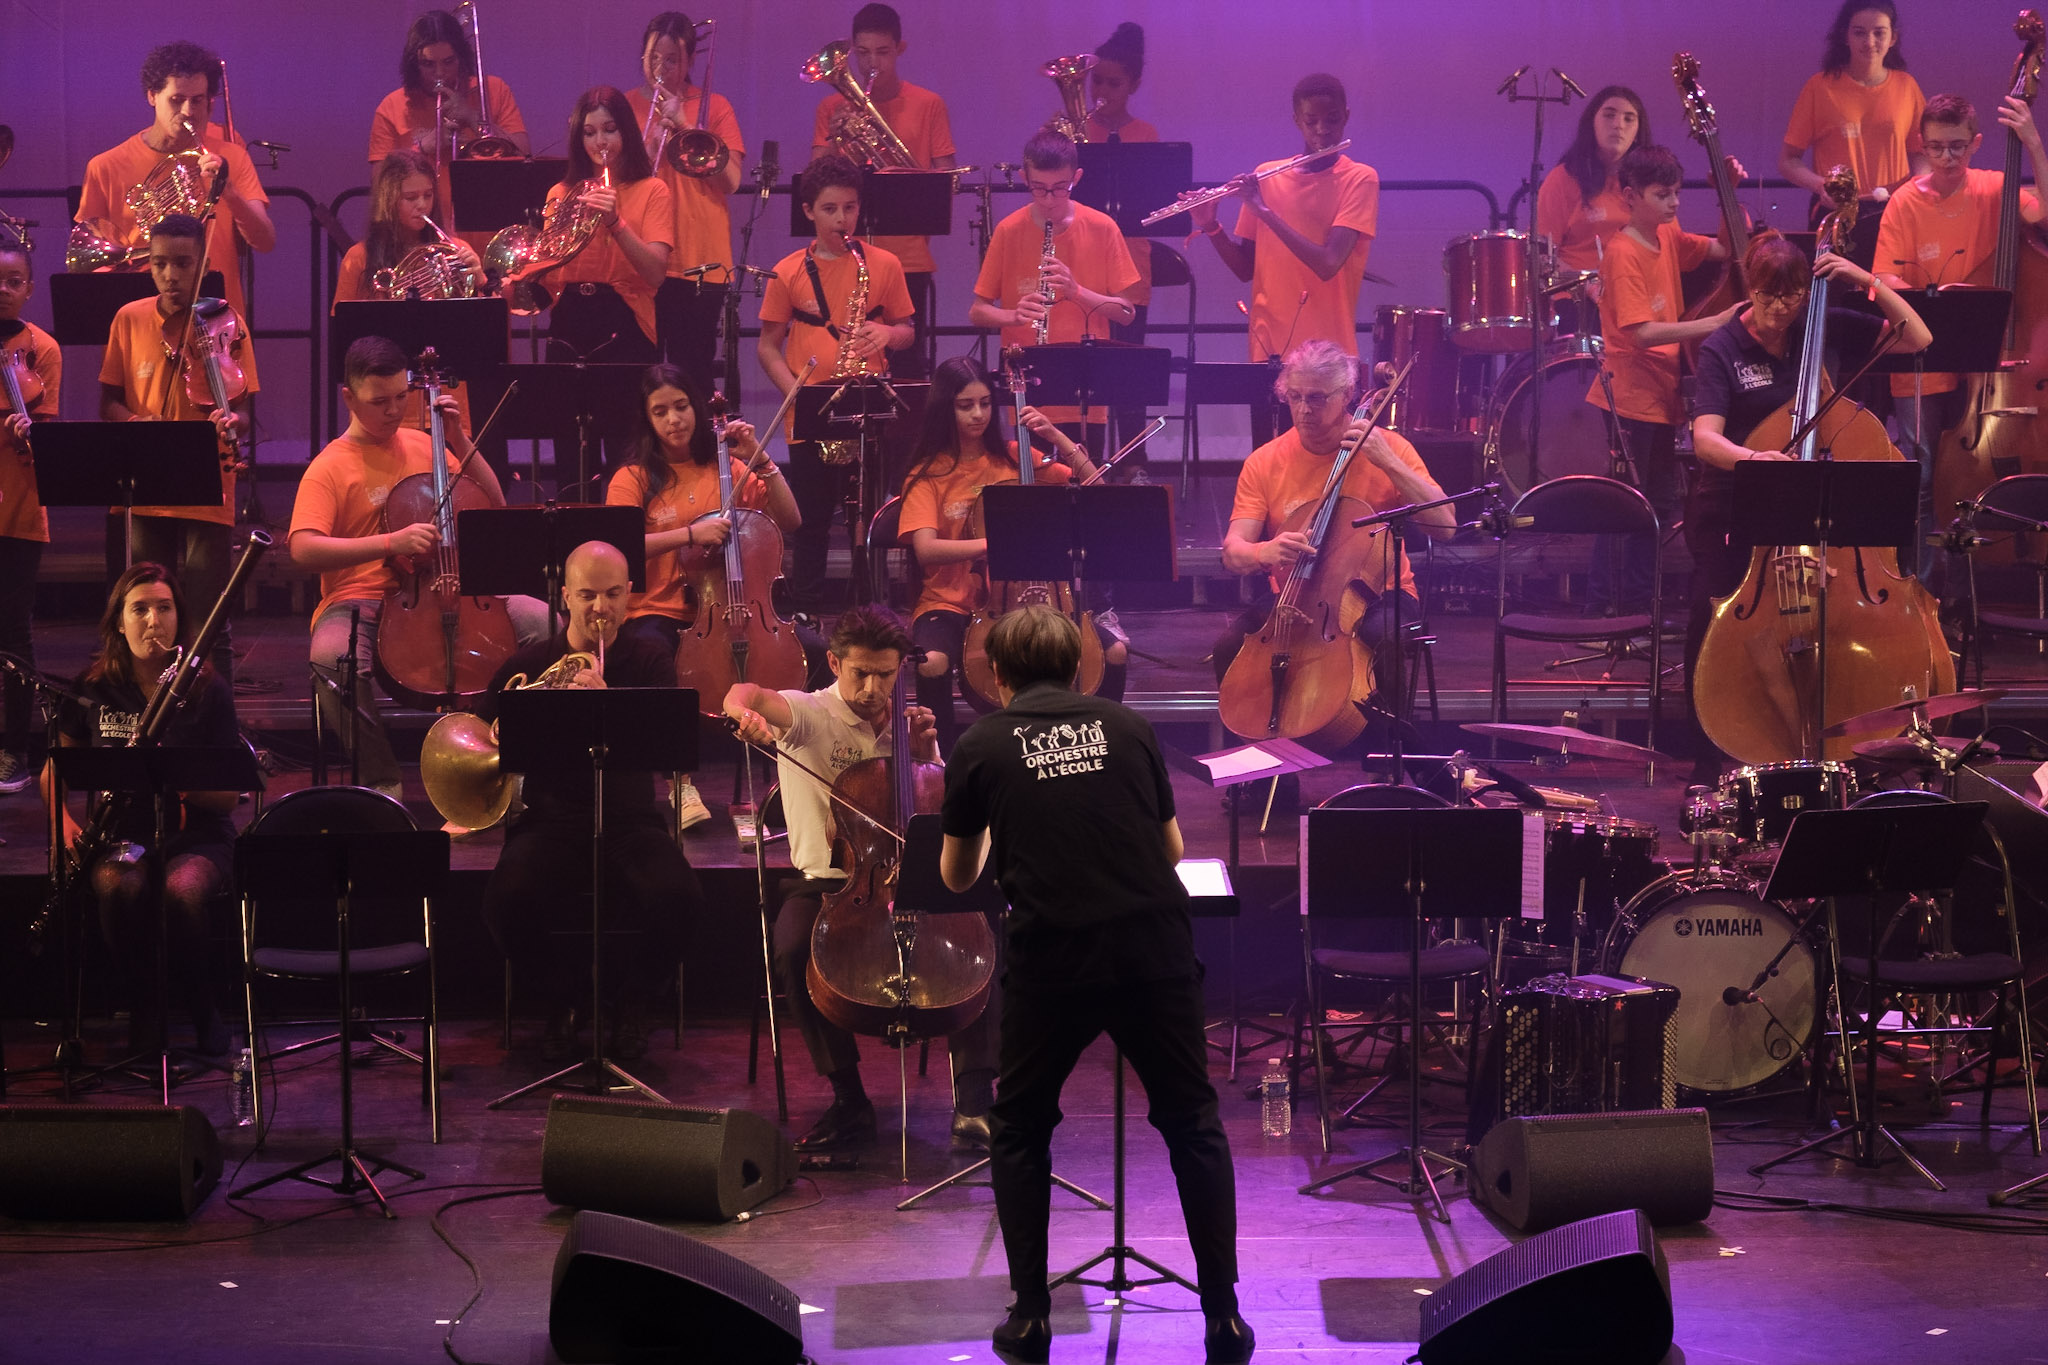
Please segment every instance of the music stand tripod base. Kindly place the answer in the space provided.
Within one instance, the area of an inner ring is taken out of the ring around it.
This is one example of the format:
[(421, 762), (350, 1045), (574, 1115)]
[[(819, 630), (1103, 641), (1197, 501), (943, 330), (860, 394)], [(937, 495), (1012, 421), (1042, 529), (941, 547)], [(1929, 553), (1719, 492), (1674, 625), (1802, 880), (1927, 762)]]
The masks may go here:
[[(1126, 1211), (1127, 1207), (1124, 1078), (1124, 1056), (1118, 1047), (1114, 1060), (1113, 1149), (1114, 1190), (1112, 1243), (1086, 1261), (1048, 1281), (1048, 1290), (1067, 1283), (1103, 1288), (1109, 1292), (1111, 1306), (1117, 1306), (1131, 1289), (1171, 1282), (1199, 1295), (1199, 1286), (1130, 1246), (1126, 1235)], [(1151, 1277), (1132, 1279), (1125, 1264), (1133, 1261), (1154, 1273)], [(1091, 1279), (1084, 1273), (1106, 1262), (1111, 1264), (1109, 1275)], [(1054, 1176), (1056, 1183), (1067, 1185)]]

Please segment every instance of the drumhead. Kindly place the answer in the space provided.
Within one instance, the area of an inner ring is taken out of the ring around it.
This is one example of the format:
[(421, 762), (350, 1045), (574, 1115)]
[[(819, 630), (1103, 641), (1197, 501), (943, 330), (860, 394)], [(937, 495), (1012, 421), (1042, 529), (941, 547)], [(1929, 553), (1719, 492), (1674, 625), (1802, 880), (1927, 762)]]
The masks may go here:
[[(1612, 475), (1606, 412), (1585, 401), (1602, 364), (1599, 356), (1568, 351), (1550, 354), (1533, 380), (1525, 358), (1506, 371), (1487, 422), (1486, 449), (1492, 452), (1512, 495), (1519, 496), (1537, 483), (1565, 475)], [(1541, 462), (1531, 458), (1529, 443), (1530, 408), (1540, 400), (1542, 408), (1538, 440)]]

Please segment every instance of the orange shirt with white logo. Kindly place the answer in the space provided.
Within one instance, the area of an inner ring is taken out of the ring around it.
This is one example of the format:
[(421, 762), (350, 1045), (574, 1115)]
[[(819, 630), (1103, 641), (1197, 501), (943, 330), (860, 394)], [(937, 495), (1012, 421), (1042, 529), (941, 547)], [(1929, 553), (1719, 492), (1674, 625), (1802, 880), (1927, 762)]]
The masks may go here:
[[(1906, 182), (1885, 204), (1874, 257), (1879, 273), (1899, 276), (1911, 290), (1954, 283), (1989, 284), (1995, 258), (2004, 172), (1968, 168), (1964, 185), (1951, 195), (1939, 198), (1921, 187), (1922, 177)], [(1954, 390), (1960, 381), (1954, 373), (1924, 374), (1922, 392), (1932, 394)], [(1909, 372), (1890, 375), (1893, 395), (1904, 396), (1914, 393), (1915, 376)], [(2032, 202), (2033, 191), (2022, 190), (2022, 201)]]
[(1610, 172), (1602, 189), (1589, 201), (1575, 177), (1561, 164), (1548, 173), (1539, 192), (1536, 216), (1537, 231), (1553, 243), (1559, 265), (1570, 272), (1599, 271), (1608, 241), (1629, 222), (1629, 212), (1614, 173)]
[[(1336, 454), (1318, 455), (1305, 449), (1298, 430), (1291, 429), (1252, 452), (1240, 469), (1230, 521), (1257, 520), (1262, 526), (1262, 539), (1272, 539), (1305, 507), (1321, 498)], [(1406, 501), (1387, 474), (1360, 453), (1351, 459), (1342, 485), (1342, 496), (1359, 500), (1374, 510), (1403, 505)], [(1422, 477), (1429, 477), (1426, 465), (1412, 444), (1398, 433), (1381, 428), (1397, 458)], [(1384, 549), (1367, 559), (1370, 574), (1363, 587), (1376, 595), (1384, 593), (1394, 578)], [(1404, 552), (1399, 559), (1399, 582), (1402, 589), (1414, 593), (1413, 571)], [(1285, 571), (1270, 575), (1268, 580), (1277, 592)], [(1375, 537), (1378, 546), (1385, 547), (1392, 539), (1383, 531)]]
[[(119, 246), (146, 247), (149, 240), (124, 197), (166, 159), (163, 154), (150, 149), (139, 132), (89, 161), (82, 184), (82, 194), (75, 221), (93, 224)], [(240, 236), (230, 216), (222, 209), (210, 236), (207, 269), (221, 272), (225, 297), (240, 316), (248, 313), (239, 270)], [(226, 140), (217, 124), (208, 124), (201, 137), (202, 145), (222, 158), (227, 168), (229, 186), (247, 202), (268, 204), (268, 199), (246, 150)]]
[[(40, 505), (34, 468), (26, 445), (15, 438), (11, 430), (0, 423), (0, 536), (46, 543), (49, 539), (47, 512)], [(48, 333), (23, 319), (18, 333), (0, 340), (0, 351), (19, 354), (23, 368), (34, 373), (44, 387), (41, 397), (29, 403), (27, 416), (38, 421), (57, 417), (62, 373), (61, 348)]]
[[(1706, 260), (1715, 240), (1686, 232), (1674, 222), (1658, 226), (1658, 251), (1647, 248), (1627, 229), (1610, 237), (1601, 268), (1602, 293), (1600, 303), (1605, 362), (1614, 390), (1614, 409), (1623, 418), (1675, 426), (1682, 418), (1680, 398), (1680, 346), (1676, 343), (1644, 347), (1626, 329), (1645, 322), (1679, 322), (1684, 308), (1680, 276)], [(1586, 398), (1597, 407), (1608, 408), (1603, 385), (1596, 379)]]
[[(350, 539), (384, 534), (388, 528), (384, 524), (384, 506), (393, 488), (407, 476), (432, 473), (432, 442), (426, 433), (401, 427), (390, 447), (373, 445), (343, 436), (329, 443), (306, 467), (298, 487), (290, 523), (290, 535), (305, 531), (327, 537)], [(321, 598), (313, 614), (314, 620), (338, 602), (379, 599), (399, 582), (389, 560), (381, 558), (321, 573)], [(453, 451), (445, 452), (451, 478), (461, 466)]]
[[(944, 98), (929, 90), (904, 81), (895, 97), (875, 102), (879, 113), (904, 144), (919, 169), (932, 169), (936, 160), (957, 155)], [(922, 236), (875, 237), (875, 243), (895, 253), (907, 272), (928, 273), (937, 269), (927, 238)], [(834, 93), (826, 96), (816, 109), (812, 147), (829, 146), (833, 119), (852, 106), (844, 97)]]
[[(648, 535), (676, 530), (720, 511), (719, 485), (715, 466), (670, 462), (670, 482), (650, 499), (647, 472), (638, 462), (619, 468), (607, 486), (606, 505), (644, 508), (644, 528)], [(653, 615), (689, 622), (695, 620), (695, 606), (684, 589), (684, 555), (700, 560), (713, 554), (723, 557), (723, 550), (709, 547), (680, 547), (647, 557), (644, 581), (647, 591), (630, 595), (628, 618)], [(748, 471), (744, 461), (729, 456), (735, 506), (760, 510), (766, 503), (766, 482)]]
[[(1077, 284), (1098, 293), (1120, 298), (1139, 278), (1115, 221), (1100, 211), (1075, 203), (1066, 226), (1054, 232), (1054, 256), (1067, 265)], [(1023, 293), (1036, 291), (1044, 244), (1043, 227), (1027, 206), (1007, 215), (993, 232), (973, 293), (1006, 309), (1015, 308)], [(1055, 302), (1048, 317), (1048, 343), (1072, 343), (1090, 336), (1102, 341), (1110, 337), (1110, 323), (1105, 311), (1090, 312), (1071, 296)], [(1001, 345), (1035, 345), (1036, 331), (1029, 322), (1001, 328)], [(1041, 410), (1055, 423), (1081, 420), (1079, 408), (1043, 406)]]
[[(941, 540), (965, 540), (969, 518), (984, 486), (1018, 482), (1014, 443), (1006, 447), (1010, 458), (999, 462), (982, 453), (949, 464), (940, 456), (941, 470), (927, 477), (912, 473), (904, 487), (899, 525), (899, 541), (910, 547), (914, 531), (931, 528)], [(930, 611), (948, 611), (968, 616), (980, 605), (981, 575), (977, 562), (964, 560), (940, 565), (922, 567), (923, 587), (912, 614), (913, 618)], [(1062, 485), (1071, 481), (1071, 470), (1044, 453), (1035, 451), (1034, 479), (1041, 484)]]
[[(709, 264), (728, 268), (733, 262), (729, 200), (721, 176), (697, 177), (681, 175), (665, 158), (656, 163), (656, 175), (671, 191), (674, 215), (673, 244), (667, 267), (667, 275), (678, 278), (689, 268)], [(710, 97), (707, 130), (724, 142), (733, 158), (741, 157), (747, 152), (731, 102), (715, 91)], [(684, 97), (678, 114), (685, 127), (695, 128), (702, 105), (701, 91)], [(627, 96), (639, 126), (645, 129), (651, 101), (637, 90)], [(724, 271), (694, 277), (711, 284), (725, 283)]]
[[(791, 253), (777, 263), (764, 295), (759, 316), (761, 323), (789, 323), (783, 354), (792, 374), (801, 376), (807, 360), (817, 361), (808, 382), (821, 383), (833, 375), (841, 344), (829, 329), (796, 315), (800, 312), (828, 321), (832, 328), (844, 329), (850, 300), (857, 285), (859, 266), (850, 253), (815, 258), (825, 297), (818, 299), (804, 264), (809, 248)], [(885, 248), (862, 241), (869, 278), (866, 317), (893, 325), (909, 321), (914, 312), (899, 258)], [(884, 358), (876, 356), (859, 363), (861, 373), (883, 373), (887, 367)], [(786, 420), (789, 439), (794, 440), (794, 412)]]
[(1784, 132), (1784, 145), (1803, 150), (1812, 148), (1812, 168), (1824, 177), (1837, 165), (1846, 165), (1855, 175), (1859, 193), (1867, 197), (1874, 188), (1897, 186), (1912, 174), (1911, 158), (1921, 150), (1920, 121), (1927, 101), (1913, 76), (1902, 70), (1889, 70), (1882, 84), (1867, 87), (1847, 74), (1816, 73), (1804, 83)]
[[(165, 420), (208, 421), (208, 409), (193, 403), (185, 388), (184, 367), (175, 363), (171, 345), (165, 339), (164, 325), (154, 296), (123, 304), (113, 319), (99, 377), (102, 384), (121, 388), (123, 404), (133, 413)], [(236, 475), (224, 465), (221, 474), (222, 499), (219, 505), (135, 507), (133, 513), (233, 525), (234, 519)], [(232, 351), (252, 394), (260, 391), (254, 353), (243, 323)], [(182, 335), (184, 320), (182, 314), (172, 333)]]
[[(606, 284), (616, 290), (628, 305), (648, 342), (657, 341), (654, 307), (655, 288), (650, 288), (608, 230), (601, 227), (587, 246), (550, 278), (566, 289), (580, 283)], [(619, 221), (645, 243), (673, 246), (675, 216), (671, 191), (659, 178), (650, 176), (617, 187)], [(559, 183), (548, 194), (547, 203), (553, 205), (568, 193), (568, 187)]]

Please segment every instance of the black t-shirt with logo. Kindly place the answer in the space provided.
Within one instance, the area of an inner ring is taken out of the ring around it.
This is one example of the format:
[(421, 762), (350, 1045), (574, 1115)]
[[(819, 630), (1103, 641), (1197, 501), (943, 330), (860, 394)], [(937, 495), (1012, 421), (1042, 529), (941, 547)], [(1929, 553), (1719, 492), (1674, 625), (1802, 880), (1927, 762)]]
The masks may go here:
[(1016, 695), (1007, 709), (983, 718), (961, 737), (947, 763), (943, 826), (947, 835), (971, 839), (990, 829), (993, 872), (1010, 905), (1007, 921), (1007, 981), (1045, 988), (1090, 988), (1192, 975), (1196, 967), (1187, 896), (1163, 844), (1162, 825), (1176, 813), (1169, 777), (1150, 723), (1120, 704), (1040, 683)]
[[(139, 727), (148, 703), (140, 688), (126, 680), (87, 680), (81, 677), (74, 686), (86, 703), (66, 702), (59, 715), (60, 734), (71, 744), (88, 747), (120, 747), (128, 745)], [(242, 743), (230, 688), (209, 667), (194, 681), (183, 705), (168, 723), (158, 742), (167, 747), (240, 747)], [(233, 844), (234, 830), (229, 816), (204, 811), (187, 804), (183, 806), (182, 823), (172, 827), (180, 848), (195, 842)], [(146, 798), (131, 801), (116, 831), (116, 838), (148, 847), (155, 845), (155, 817), (152, 803)]]

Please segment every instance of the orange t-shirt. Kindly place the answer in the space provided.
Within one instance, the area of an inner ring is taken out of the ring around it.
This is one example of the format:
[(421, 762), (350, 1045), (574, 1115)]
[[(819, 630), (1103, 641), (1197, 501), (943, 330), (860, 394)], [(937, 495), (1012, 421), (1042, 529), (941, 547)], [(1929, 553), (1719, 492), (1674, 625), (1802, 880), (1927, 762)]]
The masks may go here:
[[(958, 462), (932, 477), (920, 477), (914, 472), (905, 482), (899, 525), (899, 542), (910, 548), (914, 531), (933, 529), (940, 540), (964, 540), (969, 518), (985, 485), (1018, 482), (1015, 443), (1007, 444), (1010, 461), (999, 463), (982, 453)], [(913, 618), (929, 611), (948, 611), (968, 616), (979, 604), (981, 581), (977, 561), (962, 561), (923, 568), (923, 587), (912, 614)], [(1038, 484), (1063, 485), (1070, 481), (1072, 471), (1043, 452), (1035, 451), (1034, 479)]]
[[(394, 486), (410, 475), (431, 473), (432, 443), (426, 433), (401, 427), (391, 446), (377, 446), (351, 439), (346, 433), (328, 444), (305, 468), (296, 495), (288, 534), (304, 531), (335, 538), (357, 538), (384, 533), (383, 508)], [(337, 602), (378, 599), (398, 582), (388, 560), (380, 559), (321, 573), (321, 599), (313, 614), (314, 620)], [(451, 478), (461, 464), (452, 452), (446, 452)]]
[(1926, 101), (1917, 81), (1904, 70), (1890, 70), (1880, 86), (1866, 86), (1846, 74), (1817, 73), (1807, 79), (1798, 96), (1783, 139), (1785, 145), (1804, 151), (1811, 147), (1813, 168), (1824, 177), (1837, 164), (1847, 165), (1855, 175), (1859, 193), (1867, 197), (1876, 186), (1895, 187), (1912, 175), (1911, 157), (1921, 149), (1920, 124)]
[[(1098, 143), (1117, 142), (1156, 142), (1160, 140), (1156, 126), (1142, 120), (1132, 119), (1113, 131), (1091, 116), (1086, 126), (1089, 141)], [(1153, 277), (1150, 238), (1125, 236), (1125, 244), (1139, 275), (1139, 289), (1130, 301), (1140, 306), (1148, 305), (1151, 298)]]
[[(1964, 186), (1946, 198), (1938, 198), (1922, 186), (1923, 177), (1916, 177), (1900, 187), (1885, 204), (1874, 257), (1879, 273), (1897, 275), (1913, 290), (1960, 282), (1989, 284), (1996, 253), (2003, 171), (1968, 168)], [(1922, 392), (1930, 394), (1952, 391), (1960, 382), (1954, 373), (1924, 374)], [(1915, 376), (1909, 372), (1890, 375), (1892, 394), (1906, 397), (1914, 392)], [(2023, 189), (2021, 200), (2031, 202), (2034, 193)]]
[(1309, 339), (1326, 339), (1348, 354), (1357, 354), (1356, 316), (1357, 300), (1377, 222), (1379, 176), (1373, 168), (1340, 154), (1333, 168), (1312, 174), (1296, 168), (1261, 181), (1263, 198), (1282, 220), (1312, 242), (1325, 240), (1333, 227), (1355, 228), (1359, 237), (1337, 275), (1325, 282), (1277, 239), (1272, 239), (1247, 205), (1240, 212), (1234, 233), (1254, 248), (1249, 356), (1258, 362)]
[[(96, 230), (123, 247), (147, 246), (147, 237), (124, 198), (128, 191), (141, 183), (164, 158), (162, 154), (149, 148), (140, 132), (90, 160), (86, 169), (76, 221), (97, 225)], [(224, 210), (211, 236), (207, 268), (222, 272), (225, 296), (239, 315), (246, 316), (247, 309), (239, 270), (240, 234)], [(202, 144), (226, 162), (229, 186), (247, 202), (268, 204), (268, 199), (246, 150), (226, 140), (217, 125), (208, 124), (201, 137)]]
[[(675, 530), (720, 510), (719, 486), (715, 466), (670, 462), (671, 482), (649, 501), (646, 470), (636, 462), (618, 469), (607, 486), (606, 505), (642, 507), (645, 512), (644, 529), (650, 534)], [(659, 616), (690, 622), (695, 618), (695, 604), (687, 599), (683, 575), (684, 546), (647, 557), (645, 573), (646, 592), (631, 594), (628, 617)], [(729, 456), (735, 503), (739, 508), (764, 508), (767, 489), (764, 481), (748, 471), (743, 460)], [(714, 552), (707, 546), (689, 552), (698, 559)]]
[[(431, 95), (414, 97), (403, 86), (388, 93), (375, 108), (368, 143), (368, 160), (373, 166), (397, 148), (413, 148), (413, 133), (434, 125), (434, 101)], [(493, 132), (504, 134), (523, 134), (528, 131), (508, 85), (496, 75), (485, 77), (485, 114)], [(438, 198), (450, 220), (439, 225), (453, 234), (457, 228), (448, 172), (444, 161), (437, 177)], [(465, 80), (464, 91), (473, 93), (475, 83)]]
[[(6, 426), (0, 424), (0, 536), (46, 543), (49, 539), (47, 514), (39, 502), (35, 472), (27, 449)], [(48, 420), (58, 416), (62, 369), (61, 348), (48, 333), (23, 319), (19, 333), (0, 341), (0, 351), (18, 353), (24, 369), (32, 371), (42, 382), (43, 395), (29, 403), (28, 414), (32, 420)]]
[[(720, 176), (700, 178), (681, 175), (664, 159), (656, 163), (656, 176), (670, 188), (674, 215), (673, 246), (666, 273), (677, 277), (690, 267), (711, 264), (729, 268), (733, 261), (728, 193)], [(722, 140), (734, 158), (742, 157), (746, 151), (737, 119), (729, 100), (715, 92), (711, 95), (707, 129)], [(702, 94), (685, 95), (679, 112), (684, 123), (694, 128), (699, 112)], [(627, 96), (639, 126), (645, 128), (651, 101), (637, 90)], [(723, 276), (717, 272), (705, 277), (707, 283), (722, 283)]]
[[(817, 360), (809, 382), (823, 383), (833, 374), (841, 343), (832, 331), (797, 316), (799, 311), (829, 320), (833, 328), (844, 328), (849, 300), (857, 284), (858, 268), (850, 254), (816, 260), (825, 300), (818, 300), (805, 267), (808, 248), (790, 253), (777, 264), (763, 298), (759, 318), (762, 324), (789, 322), (783, 356), (792, 373), (801, 375), (806, 360)], [(891, 251), (876, 244), (863, 243), (869, 276), (868, 316), (892, 325), (909, 321), (914, 314), (901, 262)], [(863, 363), (864, 373), (884, 373), (887, 362), (878, 356)], [(789, 439), (794, 440), (794, 413), (787, 420)]]
[[(207, 420), (209, 412), (191, 401), (183, 381), (183, 368), (170, 364), (156, 297), (149, 297), (122, 305), (113, 319), (99, 377), (102, 384), (119, 387), (128, 410), (166, 420)], [(133, 508), (136, 515), (162, 516), (233, 525), (236, 481), (233, 469), (222, 468), (222, 499), (219, 505)], [(254, 354), (244, 322), (232, 354), (244, 374), (250, 394), (260, 391)]]
[[(373, 301), (380, 297), (369, 283), (365, 243), (359, 241), (351, 246), (344, 256), (339, 268), (330, 314), (340, 302)], [(404, 422), (425, 431), (428, 421), (425, 390), (416, 388), (407, 394)], [(468, 397), (466, 383), (458, 383), (450, 391), (457, 398), (459, 423), (466, 434), (471, 430)]]
[[(649, 287), (607, 231), (601, 229), (584, 249), (559, 270), (554, 279), (563, 286), (579, 283), (599, 283), (611, 286), (625, 299), (648, 342), (657, 341), (654, 307), (655, 290)], [(618, 210), (621, 222), (644, 242), (673, 246), (675, 218), (671, 191), (659, 178), (650, 176), (618, 187)], [(550, 206), (566, 195), (569, 187), (559, 183), (550, 190), (547, 201)]]
[[(1648, 250), (1628, 231), (1617, 232), (1609, 239), (1601, 267), (1602, 291), (1600, 307), (1606, 366), (1612, 378), (1616, 412), (1633, 420), (1674, 425), (1682, 420), (1680, 400), (1680, 347), (1676, 342), (1647, 348), (1637, 344), (1624, 329), (1645, 322), (1677, 322), (1685, 309), (1680, 276), (1706, 260), (1715, 239), (1684, 232), (1675, 222), (1659, 225), (1657, 251)], [(1603, 409), (1609, 406), (1597, 377), (1586, 400)]]
[[(1258, 520), (1265, 540), (1275, 537), (1298, 511), (1321, 498), (1335, 456), (1311, 454), (1303, 445), (1298, 431), (1291, 429), (1248, 455), (1240, 470), (1230, 520)], [(1389, 476), (1361, 454), (1353, 456), (1344, 478), (1341, 495), (1361, 501), (1376, 510), (1406, 503)], [(1386, 429), (1387, 441), (1403, 463), (1427, 479), (1428, 469), (1414, 446), (1398, 433)], [(1384, 594), (1392, 578), (1385, 554), (1381, 553), (1364, 588), (1376, 595)], [(1405, 590), (1414, 593), (1413, 571), (1404, 552), (1399, 561), (1399, 584)], [(1281, 575), (1270, 575), (1269, 580), (1276, 592), (1281, 585)], [(1381, 547), (1392, 542), (1383, 532), (1377, 539)]]
[[(1076, 203), (1066, 226), (1054, 233), (1054, 256), (1067, 264), (1078, 284), (1098, 293), (1120, 297), (1138, 282), (1138, 274), (1114, 220), (1099, 211)], [(1043, 227), (1028, 206), (1009, 213), (994, 230), (973, 291), (977, 297), (1013, 309), (1024, 293), (1035, 291), (1043, 249)], [(1048, 320), (1048, 343), (1071, 343), (1088, 336), (1107, 340), (1111, 324), (1103, 311), (1088, 313), (1076, 299), (1066, 298), (1054, 304)], [(1028, 323), (1001, 328), (1001, 345), (1032, 346), (1036, 341), (1035, 330)], [(1078, 407), (1042, 408), (1055, 423), (1081, 420)]]
[(1586, 199), (1578, 182), (1564, 166), (1558, 164), (1545, 177), (1539, 193), (1536, 215), (1537, 231), (1553, 243), (1559, 265), (1570, 272), (1599, 271), (1609, 239), (1629, 222), (1629, 212), (1614, 174), (1610, 172), (1603, 189), (1590, 200)]
[[(957, 155), (947, 109), (942, 96), (903, 80), (896, 96), (875, 102), (877, 109), (911, 154), (918, 168), (931, 169), (936, 160)], [(906, 272), (928, 273), (937, 269), (927, 238), (921, 236), (877, 237), (875, 243), (895, 253)], [(840, 111), (850, 108), (847, 99), (835, 93), (826, 96), (818, 105), (814, 121), (813, 150), (830, 146), (831, 121)]]

